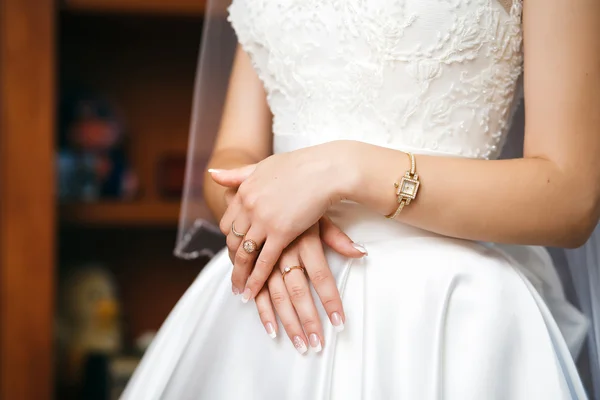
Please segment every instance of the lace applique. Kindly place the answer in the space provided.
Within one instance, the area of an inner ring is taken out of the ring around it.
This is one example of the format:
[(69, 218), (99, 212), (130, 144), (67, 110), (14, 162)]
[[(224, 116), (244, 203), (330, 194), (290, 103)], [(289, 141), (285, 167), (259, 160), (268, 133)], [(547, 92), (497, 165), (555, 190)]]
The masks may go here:
[(311, 144), (340, 139), (353, 139), (400, 149), (407, 147), (478, 158), (494, 158), (499, 154), (511, 119), (522, 69), (521, 0), (514, 0), (508, 13), (497, 0), (234, 0), (229, 9), (229, 18), (244, 49), (249, 53), (260, 78), (264, 83), (273, 116), (274, 136), (302, 136)]

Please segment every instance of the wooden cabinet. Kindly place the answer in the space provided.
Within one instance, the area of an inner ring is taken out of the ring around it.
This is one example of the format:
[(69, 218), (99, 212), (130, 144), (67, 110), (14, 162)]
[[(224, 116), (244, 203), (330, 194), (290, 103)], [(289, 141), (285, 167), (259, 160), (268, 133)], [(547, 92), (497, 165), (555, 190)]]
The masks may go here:
[[(161, 158), (175, 154), (185, 155), (196, 65), (202, 28), (203, 0), (0, 0), (0, 399), (39, 400), (54, 398), (54, 317), (59, 278), (65, 270), (79, 263), (94, 261), (107, 265), (117, 277), (127, 329), (125, 333), (128, 343), (145, 330), (158, 328), (169, 311), (201, 269), (203, 263), (176, 260), (172, 254), (179, 212), (179, 200), (163, 198), (155, 183)], [(140, 195), (127, 202), (109, 201), (59, 204), (56, 193), (57, 110), (59, 97), (68, 87), (80, 85), (108, 96), (122, 111), (127, 123), (130, 157), (140, 183)]]
[(54, 77), (55, 53), (55, 8), (52, 0), (0, 0), (0, 399), (50, 399), (52, 383), (52, 332), (53, 328), (55, 217), (53, 160), (54, 156), (54, 139), (53, 135), (55, 90)]

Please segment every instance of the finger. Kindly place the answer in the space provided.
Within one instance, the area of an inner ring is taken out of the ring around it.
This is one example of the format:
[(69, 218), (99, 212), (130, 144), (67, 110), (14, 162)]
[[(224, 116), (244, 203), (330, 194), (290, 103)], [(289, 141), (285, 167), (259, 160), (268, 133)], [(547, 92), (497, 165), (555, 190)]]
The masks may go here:
[[(236, 252), (229, 249), (229, 245), (228, 248), (228, 254), (231, 261), (233, 267), (233, 261), (235, 257), (235, 254)], [(240, 293), (239, 289), (234, 286), (232, 281), (232, 293), (234, 296), (238, 296)], [(226, 237), (229, 238), (229, 237), (230, 236)]]
[[(251, 272), (247, 279), (244, 293), (248, 293), (251, 299), (258, 292), (266, 282), (278, 261), (285, 246), (279, 240), (269, 237), (266, 241), (257, 257), (253, 266), (249, 271)], [(253, 237), (248, 234), (247, 237)]]
[(256, 168), (256, 164), (252, 164), (243, 167), (229, 170), (208, 170), (213, 180), (220, 185), (228, 187), (236, 187), (240, 185), (245, 180), (254, 172)]
[(300, 257), (311, 281), (335, 330), (339, 332), (343, 330), (344, 326), (345, 316), (341, 299), (335, 279), (332, 274), (324, 254), (320, 239), (316, 236), (310, 236), (303, 240), (299, 245)]
[(306, 344), (307, 340), (295, 310), (290, 299), (285, 285), (282, 278), (280, 271), (276, 269), (271, 275), (268, 282), (268, 287), (272, 302), (286, 332), (293, 345), (300, 354), (305, 354), (308, 349)]
[[(229, 251), (235, 255), (231, 259), (235, 266), (235, 256), (243, 243), (246, 233), (249, 229), (250, 223), (245, 213), (240, 213), (232, 223), (231, 231), (226, 241)], [(244, 289), (246, 276), (238, 274), (232, 273), (232, 290), (235, 296), (241, 293)]]
[(232, 223), (238, 215), (242, 207), (241, 201), (241, 197), (239, 195), (235, 195), (227, 208), (220, 221), (219, 226), (221, 232), (225, 235), (229, 235), (231, 229)]
[(321, 240), (335, 251), (344, 256), (352, 258), (360, 258), (368, 255), (368, 253), (364, 246), (353, 242), (344, 232), (327, 217), (322, 217), (319, 222), (320, 228)]
[(237, 190), (235, 189), (229, 188), (225, 191), (224, 198), (227, 206), (229, 206), (231, 204), (237, 192)]
[[(302, 270), (296, 268), (287, 273), (283, 278), (292, 303), (295, 309), (304, 331), (308, 337), (310, 346), (316, 352), (322, 351), (323, 339), (322, 326), (307, 279)], [(288, 267), (300, 266), (298, 258), (294, 260), (283, 256), (282, 261), (283, 268)]]
[[(232, 282), (235, 287), (244, 288), (242, 295), (242, 302), (246, 303), (256, 295), (264, 285), (268, 276), (259, 285), (255, 285), (252, 289), (248, 287), (247, 282), (259, 255), (261, 245), (265, 240), (265, 236), (256, 226), (251, 226), (236, 252), (234, 260), (234, 267), (232, 275)], [(250, 248), (250, 244), (254, 244), (254, 249)]]
[(272, 339), (275, 339), (277, 335), (277, 325), (275, 313), (273, 307), (267, 285), (265, 285), (256, 297), (255, 301), (260, 318), (267, 333)]

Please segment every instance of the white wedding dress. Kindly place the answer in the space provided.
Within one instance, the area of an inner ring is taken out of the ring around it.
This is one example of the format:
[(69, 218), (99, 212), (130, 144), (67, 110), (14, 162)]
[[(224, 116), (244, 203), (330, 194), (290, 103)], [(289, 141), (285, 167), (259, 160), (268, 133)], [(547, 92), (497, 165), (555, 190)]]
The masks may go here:
[[(330, 210), (330, 216), (354, 241), (364, 244), (370, 254), (362, 260), (348, 260), (328, 250), (328, 262), (338, 282), (347, 316), (345, 330), (336, 334), (319, 305), (325, 328), (324, 351), (300, 356), (281, 329), (276, 341), (267, 336), (253, 304), (245, 304), (231, 294), (231, 263), (225, 250), (215, 256), (182, 298), (162, 327), (128, 386), (123, 400), (178, 399), (234, 400), (270, 399), (543, 400), (587, 398), (572, 359), (580, 349), (588, 327), (584, 318), (566, 302), (548, 253), (541, 247), (499, 245), (454, 239), (391, 221), (356, 204), (343, 203)], [(521, 0), (234, 0), (228, 12), (230, 21), (264, 85), (273, 115), (274, 152), (285, 152), (338, 139), (356, 140), (421, 154), (492, 159), (500, 153), (521, 88), (522, 58)], [(459, 192), (447, 201), (461, 201)], [(509, 205), (498, 213), (512, 212)]]

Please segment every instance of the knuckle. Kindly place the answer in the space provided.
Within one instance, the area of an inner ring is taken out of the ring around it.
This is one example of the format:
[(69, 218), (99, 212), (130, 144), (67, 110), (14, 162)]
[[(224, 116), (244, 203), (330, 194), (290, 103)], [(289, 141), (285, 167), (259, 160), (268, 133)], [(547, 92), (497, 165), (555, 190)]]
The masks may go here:
[(248, 195), (250, 191), (250, 187), (249, 185), (250, 181), (248, 180), (251, 178), (248, 178), (240, 185), (237, 191), (237, 195), (242, 199)]
[(233, 251), (237, 250), (236, 243), (237, 242), (235, 238), (230, 235), (227, 235), (226, 240), (226, 244), (228, 248), (232, 251)]
[(272, 291), (271, 294), (271, 299), (274, 305), (276, 306), (280, 306), (284, 304), (286, 300), (286, 297), (283, 291)]
[(255, 288), (260, 287), (264, 284), (264, 280), (260, 279), (260, 277), (256, 277), (256, 271), (257, 273), (256, 269), (255, 272), (251, 275), (250, 276), (247, 281), (247, 285), (251, 288)]
[(228, 235), (229, 233), (230, 227), (228, 223), (223, 219), (222, 218), (219, 224), (220, 231), (225, 235)]
[(329, 280), (330, 276), (330, 275), (327, 270), (323, 269), (318, 269), (311, 274), (310, 278), (313, 284), (315, 285), (319, 285), (325, 283)]
[(299, 300), (303, 298), (307, 295), (307, 290), (304, 286), (296, 285), (292, 285), (289, 290), (290, 296), (293, 300)]
[(251, 260), (251, 256), (246, 253), (242, 251), (237, 251), (235, 258), (235, 264), (237, 265), (241, 265), (245, 266), (245, 265), (249, 264), (250, 260)]
[(256, 219), (256, 220), (264, 223), (266, 221), (270, 221), (271, 219), (271, 211), (270, 211), (268, 206), (261, 206), (257, 204), (252, 208), (251, 212), (252, 211), (253, 220)]
[(246, 209), (253, 210), (257, 208), (258, 201), (258, 197), (256, 193), (250, 193), (243, 197), (243, 203)]
[(339, 303), (339, 302), (338, 298), (332, 297), (334, 298), (328, 298), (322, 299), (322, 303), (324, 308), (327, 310), (329, 310), (336, 307)]
[(283, 218), (279, 220), (278, 220), (275, 225), (278, 232), (283, 234), (289, 232), (291, 229), (292, 225), (289, 219)]
[(317, 330), (318, 323), (318, 319), (317, 319), (312, 316), (306, 318), (302, 321), (302, 325), (305, 331), (309, 332), (312, 331)]
[(260, 269), (262, 268), (266, 269), (270, 269), (270, 267), (272, 267), (274, 263), (269, 259), (265, 257), (259, 256), (259, 257), (256, 261), (256, 267)]
[(270, 319), (271, 313), (266, 309), (260, 309), (260, 306), (259, 309), (259, 318), (263, 321), (267, 321)]

